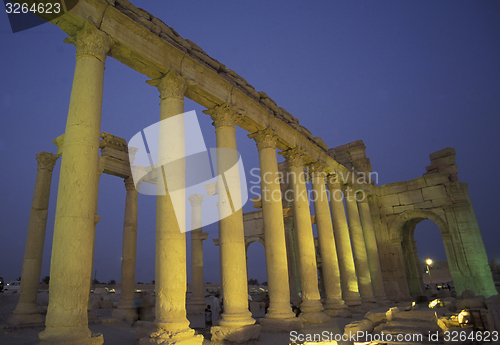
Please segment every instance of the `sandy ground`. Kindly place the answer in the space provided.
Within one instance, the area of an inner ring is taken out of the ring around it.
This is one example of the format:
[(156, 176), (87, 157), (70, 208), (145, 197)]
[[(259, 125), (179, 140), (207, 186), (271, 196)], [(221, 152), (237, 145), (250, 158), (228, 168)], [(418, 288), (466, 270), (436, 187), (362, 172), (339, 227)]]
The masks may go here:
[[(18, 329), (6, 328), (6, 320), (15, 308), (19, 298), (19, 294), (8, 294), (0, 293), (0, 345), (32, 345), (39, 344), (38, 334), (44, 329), (42, 325), (36, 327), (22, 328)], [(111, 315), (113, 308), (95, 309), (99, 321), (103, 323), (89, 325), (89, 329), (94, 333), (102, 333), (104, 337), (104, 344), (115, 345), (137, 345), (139, 341), (135, 339), (136, 330), (130, 323), (111, 319)], [(277, 344), (290, 344), (290, 333), (284, 333), (278, 334), (272, 333), (262, 333), (259, 340), (248, 342), (249, 345)], [(336, 333), (341, 333), (345, 325), (353, 320), (336, 318), (330, 324), (322, 326), (308, 327), (301, 331), (304, 333), (320, 333), (325, 330)], [(205, 340), (202, 345), (209, 345), (222, 344), (209, 341), (210, 333), (209, 329), (197, 329), (196, 331), (205, 336)], [(38, 303), (42, 305), (46, 305), (48, 301), (48, 293), (39, 293), (38, 299)], [(118, 301), (119, 296), (112, 296), (113, 301)]]

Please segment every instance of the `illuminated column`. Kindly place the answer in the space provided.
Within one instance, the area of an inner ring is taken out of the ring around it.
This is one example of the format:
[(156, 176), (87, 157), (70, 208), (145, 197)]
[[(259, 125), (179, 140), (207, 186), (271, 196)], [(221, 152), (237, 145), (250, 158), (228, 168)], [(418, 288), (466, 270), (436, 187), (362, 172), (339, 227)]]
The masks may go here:
[(326, 294), (325, 311), (329, 316), (334, 317), (341, 315), (346, 316), (349, 314), (342, 310), (347, 307), (342, 299), (342, 292), (340, 278), (340, 274), (336, 247), (333, 232), (333, 228), (327, 193), (326, 194), (324, 164), (317, 162), (310, 165), (313, 192), (314, 205), (318, 234), (319, 246), (322, 263), (322, 269), (324, 285)]
[(203, 241), (207, 239), (209, 233), (203, 233), (202, 230), (202, 208), (201, 208), (204, 196), (200, 194), (194, 194), (187, 197), (191, 204), (191, 223), (192, 227), (191, 236), (191, 289), (192, 294), (188, 304), (188, 313), (189, 313), (192, 326), (201, 328), (205, 328), (205, 322), (204, 313), (206, 304), (204, 297), (203, 280), (204, 282), (203, 267)]
[(293, 211), (297, 243), (297, 249), (299, 261), (299, 270), (302, 296), (301, 313), (299, 316), (305, 324), (322, 324), (330, 322), (330, 317), (324, 313), (318, 288), (318, 279), (316, 257), (312, 226), (304, 172), (303, 153), (298, 147), (279, 153), (285, 157), (291, 173), (288, 178), (292, 178), (294, 202), (293, 203)]
[(45, 152), (41, 152), (35, 156), (38, 164), (29, 222), (21, 278), (20, 296), (19, 301), (13, 313), (6, 322), (13, 325), (32, 323), (40, 323), (44, 321), (42, 315), (38, 313), (37, 298), (41, 269), (45, 237), (47, 217), (47, 211), (49, 202), (52, 173), (55, 164), (59, 156), (55, 154)]
[(113, 317), (122, 318), (130, 321), (137, 319), (137, 312), (134, 304), (136, 261), (137, 237), (137, 223), (138, 201), (138, 193), (132, 175), (124, 180), (127, 193), (126, 196), (123, 231), (122, 254), (121, 277), (121, 295), (119, 303), (117, 307), (112, 314)]
[(386, 295), (381, 270), (378, 250), (374, 227), (369, 205), (368, 196), (364, 192), (358, 196), (358, 205), (360, 216), (365, 242), (368, 260), (368, 262), (371, 278), (373, 291), (377, 302), (387, 303), (389, 302)]
[(267, 269), (270, 304), (266, 316), (259, 321), (266, 331), (277, 332), (297, 330), (302, 328), (302, 323), (291, 310), (290, 301), (290, 295), (286, 246), (283, 217), (283, 211), (279, 177), (276, 150), (276, 134), (270, 128), (248, 135), (256, 141), (259, 154), (261, 185), (261, 195), (265, 238), (266, 265)]
[(330, 192), (330, 204), (333, 222), (334, 234), (341, 278), (341, 283), (344, 301), (349, 306), (357, 306), (361, 305), (357, 279), (348, 226), (344, 207), (342, 190), (335, 175), (330, 175), (327, 180), (327, 184)]
[(146, 82), (150, 85), (156, 86), (160, 93), (160, 121), (158, 151), (156, 228), (155, 283), (156, 299), (154, 328), (150, 335), (141, 339), (139, 344), (166, 344), (175, 343), (181, 340), (201, 344), (203, 340), (203, 335), (195, 335), (195, 331), (189, 327), (189, 322), (186, 316), (186, 294), (187, 288), (186, 265), (185, 206), (185, 153), (184, 120), (183, 116), (176, 116), (184, 113), (184, 94), (188, 86), (186, 78), (171, 69), (164, 77)]
[(366, 247), (363, 232), (360, 221), (355, 192), (352, 186), (346, 184), (344, 191), (345, 196), (347, 213), (349, 224), (349, 231), (351, 236), (352, 244), (355, 260), (356, 272), (357, 272), (359, 288), (361, 299), (363, 303), (372, 303), (376, 302), (373, 293), (367, 255)]
[(241, 192), (235, 131), (235, 123), (238, 116), (237, 110), (227, 103), (225, 103), (203, 112), (211, 116), (216, 131), (218, 181), (217, 186), (219, 198), (219, 245), (222, 285), (224, 297), (224, 312), (219, 326), (211, 327), (212, 340), (229, 340), (234, 334), (241, 334), (241, 341), (258, 338), (260, 331), (260, 326), (254, 325), (255, 321), (248, 309), (248, 295), (243, 218), (241, 207)]
[(105, 58), (113, 42), (108, 35), (96, 28), (91, 20), (87, 20), (83, 28), (74, 36), (64, 40), (77, 46), (75, 71), (64, 139), (64, 153), (62, 158), (55, 221), (51, 263), (49, 294), (49, 304), (46, 319), (46, 330), (38, 334), (43, 344), (103, 344), (102, 334), (92, 335), (88, 327), (87, 312), (92, 264), (92, 239), (94, 231), (95, 207), (97, 200), (97, 176), (94, 172), (98, 170), (99, 143)]
[[(94, 227), (92, 237), (92, 248), (91, 261), (92, 263), (90, 273), (90, 283), (92, 287), (94, 267), (95, 245), (96, 231), (97, 225), (101, 218), (101, 216), (97, 215), (98, 207), (98, 200), (96, 200), (95, 206)], [(89, 320), (98, 318), (94, 311), (93, 313), (92, 307), (91, 294), (89, 290), (88, 308), (87, 306), (88, 316)], [(101, 161), (99, 156), (99, 167), (97, 170), (96, 194), (98, 197), (99, 185), (100, 178), (104, 170), (100, 165)]]

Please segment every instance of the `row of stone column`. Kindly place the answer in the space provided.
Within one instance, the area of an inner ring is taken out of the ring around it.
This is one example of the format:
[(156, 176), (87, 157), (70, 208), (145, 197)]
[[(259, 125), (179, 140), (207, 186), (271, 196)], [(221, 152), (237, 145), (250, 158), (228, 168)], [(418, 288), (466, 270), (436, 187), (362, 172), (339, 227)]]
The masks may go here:
[[(75, 73), (66, 128), (56, 211), (51, 266), (50, 300), (46, 320), (46, 328), (39, 336), (43, 343), (52, 344), (80, 343), (103, 344), (102, 335), (92, 335), (88, 327), (87, 308), (90, 286), (98, 177), (92, 172), (97, 170), (104, 67), (105, 58), (114, 41), (89, 20), (81, 31), (66, 41), (77, 45)], [(323, 311), (318, 290), (315, 250), (304, 178), (299, 178), (293, 187), (294, 195), (293, 205), (303, 299), (301, 319), (297, 320), (291, 311), (286, 260), (286, 249), (280, 196), (276, 202), (273, 197), (279, 195), (279, 182), (267, 183), (263, 180), (262, 191), (271, 198), (263, 202), (266, 242), (266, 252), (269, 280), (270, 308), (262, 325), (271, 327), (281, 326), (288, 330), (299, 329), (302, 323), (326, 323), (330, 319)], [(160, 178), (158, 184), (156, 227), (156, 293), (155, 320), (149, 335), (139, 341), (144, 344), (182, 341), (201, 344), (203, 337), (195, 334), (186, 317), (186, 255), (184, 225), (185, 213), (175, 211), (173, 205), (185, 205), (184, 197), (170, 193)], [(228, 190), (227, 185), (239, 185), (238, 169), (229, 169), (238, 160), (230, 155), (217, 155), (218, 177), (224, 173), (225, 181), (218, 180), (220, 222), (219, 228), (221, 272), (225, 307), (219, 327), (212, 327), (212, 340), (246, 340), (258, 337), (259, 329), (248, 310), (247, 299), (247, 279), (242, 209), (225, 216), (228, 205), (237, 202), (240, 195)], [(187, 88), (187, 79), (172, 70), (163, 77), (149, 82), (160, 90), (160, 121), (184, 113), (184, 94)], [(127, 219), (124, 226), (124, 246), (128, 252), (122, 263), (122, 281), (125, 286), (133, 286), (133, 273), (131, 257), (135, 255), (137, 193), (130, 187), (127, 193)], [(206, 111), (214, 120), (217, 148), (236, 149), (235, 126), (239, 114), (230, 104), (226, 103)], [(253, 134), (259, 150), (262, 173), (277, 175), (276, 136), (269, 129)], [(328, 287), (327, 309), (343, 308), (338, 285), (339, 270), (350, 270), (350, 262), (340, 261), (340, 265), (333, 260), (327, 264), (332, 273), (325, 274)], [(331, 220), (325, 199), (315, 205), (318, 211), (317, 218), (321, 226), (322, 252), (335, 253), (335, 246), (331, 236)], [(160, 135), (159, 157), (168, 161), (184, 156), (184, 135), (177, 132), (174, 141), (170, 135)], [(303, 177), (303, 159), (301, 151), (296, 148), (283, 152), (291, 170), (296, 176)], [(356, 255), (360, 285), (368, 286), (367, 261)], [(361, 248), (362, 242), (359, 227), (351, 223), (354, 247)], [(119, 309), (129, 310), (132, 291), (121, 291), (125, 294)], [(323, 195), (325, 191), (320, 170), (314, 188)], [(168, 176), (169, 172), (161, 171), (161, 178), (174, 178), (177, 190), (185, 181)], [(357, 205), (346, 202), (350, 221)], [(340, 241), (344, 254), (348, 255), (346, 241)], [(346, 230), (334, 228), (336, 235)], [(177, 171), (178, 176), (184, 176), (183, 171)], [(354, 286), (350, 278), (346, 284)]]

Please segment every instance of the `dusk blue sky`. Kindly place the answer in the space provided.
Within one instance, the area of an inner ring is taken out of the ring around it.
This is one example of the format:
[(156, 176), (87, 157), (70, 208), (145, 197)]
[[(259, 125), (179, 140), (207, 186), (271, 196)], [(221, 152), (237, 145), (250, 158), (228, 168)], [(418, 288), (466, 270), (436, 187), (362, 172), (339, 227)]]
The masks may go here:
[[(500, 237), (498, 226), (499, 164), (500, 84), (500, 3), (495, 1), (262, 1), (242, 2), (220, 1), (131, 1), (146, 10), (204, 49), (211, 56), (242, 76), (259, 91), (264, 91), (331, 148), (361, 139), (367, 147), (366, 153), (382, 184), (417, 178), (424, 173), (431, 153), (446, 147), (455, 147), (460, 181), (467, 183), (489, 259), (500, 261)], [(20, 276), (37, 165), (35, 155), (41, 151), (57, 152), (52, 140), (64, 133), (75, 64), (75, 47), (62, 42), (67, 35), (57, 27), (48, 23), (16, 34), (11, 32), (6, 13), (0, 10), (0, 157), (2, 162), (0, 204), (0, 276), (10, 281)], [(139, 131), (159, 120), (159, 92), (144, 82), (149, 79), (109, 57), (106, 64), (101, 130), (128, 139)], [(97, 227), (95, 260), (98, 281), (119, 280), (125, 191), (123, 179), (103, 174), (100, 181), (98, 213), (102, 217)], [(155, 197), (140, 195), (136, 281), (149, 282), (154, 279)], [(420, 258), (446, 259), (438, 227), (429, 220), (418, 225), (415, 232)], [(54, 172), (41, 277), (49, 275), (51, 249), (60, 163), (59, 159)], [(205, 281), (219, 283), (218, 250), (211, 241), (218, 236), (216, 224), (205, 229), (210, 235), (205, 243)], [(255, 242), (249, 249), (249, 278), (266, 281), (264, 248)], [(247, 170), (258, 166), (257, 148), (244, 130), (237, 129), (238, 147)], [(215, 133), (208, 116), (202, 113), (202, 107), (186, 99), (185, 110), (196, 110), (208, 147), (215, 147)], [(246, 175), (250, 186), (257, 181), (250, 175)], [(254, 210), (250, 201), (243, 211)]]

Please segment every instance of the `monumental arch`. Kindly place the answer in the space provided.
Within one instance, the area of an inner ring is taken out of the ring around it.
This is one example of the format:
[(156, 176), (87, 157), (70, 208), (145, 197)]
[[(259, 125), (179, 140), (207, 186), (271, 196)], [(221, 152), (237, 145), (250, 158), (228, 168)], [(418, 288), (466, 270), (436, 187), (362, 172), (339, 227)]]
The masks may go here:
[[(257, 92), (244, 78), (209, 56), (196, 44), (183, 38), (159, 19), (125, 0), (80, 0), (75, 8), (52, 22), (70, 36), (64, 41), (76, 45), (76, 63), (62, 153), (51, 262), (49, 303), (44, 330), (39, 336), (43, 344), (103, 344), (103, 335), (92, 335), (88, 327), (87, 307), (89, 296), (95, 229), (99, 167), (100, 126), (105, 61), (108, 56), (143, 74), (147, 82), (160, 93), (159, 119), (163, 120), (184, 112), (184, 96), (204, 106), (214, 125), (218, 148), (236, 149), (235, 126), (243, 128), (256, 143), (261, 174), (269, 174), (277, 178), (261, 180), (262, 199), (261, 204), (270, 301), (269, 311), (257, 326), (247, 307), (244, 218), (241, 210), (219, 221), (219, 249), (225, 308), (220, 325), (212, 328), (212, 339), (242, 341), (258, 338), (260, 330), (287, 331), (300, 329), (304, 323), (320, 325), (329, 322), (331, 316), (344, 315), (346, 310), (369, 309), (388, 302), (388, 297), (401, 300), (421, 294), (412, 233), (415, 226), (422, 219), (433, 219), (440, 227), (457, 292), (470, 289), (487, 297), (496, 293), (488, 266), (482, 240), (465, 184), (458, 181), (453, 148), (433, 153), (427, 173), (415, 180), (376, 187), (366, 180), (349, 177), (367, 175), (372, 169), (361, 141), (329, 149), (322, 139), (314, 136), (293, 116), (262, 92)], [(156, 236), (156, 298), (155, 321), (142, 329), (141, 344), (201, 344), (203, 339), (191, 327), (186, 315), (186, 238), (175, 216), (169, 193), (157, 197)], [(287, 185), (293, 200), (284, 209), (280, 195), (284, 188), (278, 178), (277, 152), (285, 158), (287, 172), (294, 176)], [(302, 297), (300, 318), (295, 318), (289, 305), (294, 290), (289, 283), (292, 274), (297, 275)], [(326, 297), (321, 301), (318, 287), (317, 254), (312, 229), (312, 220), (318, 228), (318, 244)], [(49, 164), (39, 169), (40, 180), (48, 182), (55, 157), (48, 156)], [(310, 214), (305, 168), (315, 194), (313, 219)], [(23, 265), (39, 276), (38, 263), (26, 255)], [(33, 202), (33, 215), (43, 219), (44, 202), (39, 205)], [(160, 154), (177, 143), (161, 137)], [(222, 170), (229, 163), (226, 157), (218, 157), (217, 167)], [(188, 200), (197, 206), (203, 200), (196, 196)], [(195, 240), (200, 242), (205, 238), (200, 230)], [(223, 195), (223, 184), (218, 184), (218, 194)], [(298, 253), (291, 259), (290, 245)], [(294, 231), (291, 239), (284, 226)], [(327, 193), (344, 198), (327, 198)], [(236, 174), (229, 177), (237, 181), (240, 177)], [(221, 199), (222, 209), (228, 200)]]

